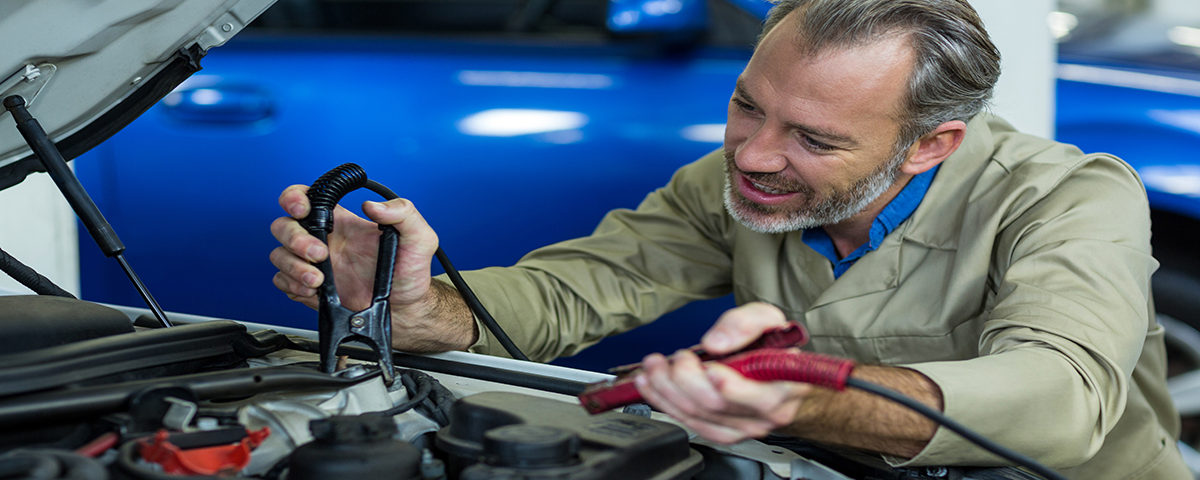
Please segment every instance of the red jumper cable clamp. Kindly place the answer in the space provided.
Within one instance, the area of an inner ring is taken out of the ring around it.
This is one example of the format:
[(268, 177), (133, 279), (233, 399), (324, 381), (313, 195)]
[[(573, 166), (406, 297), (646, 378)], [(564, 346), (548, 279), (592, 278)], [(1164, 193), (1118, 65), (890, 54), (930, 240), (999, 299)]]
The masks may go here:
[[(692, 349), (703, 361), (714, 361), (727, 365), (747, 378), (760, 381), (795, 381), (813, 384), (837, 390), (844, 390), (846, 382), (854, 367), (854, 362), (850, 360), (797, 350), (793, 348), (807, 343), (808, 335), (800, 324), (792, 322), (786, 326), (766, 331), (760, 338), (745, 348), (729, 355), (719, 356), (709, 354), (696, 347)], [(643, 401), (631, 377), (627, 376), (590, 385), (578, 397), (585, 409), (593, 414)], [(640, 364), (617, 367), (613, 370), (626, 373), (636, 370)]]

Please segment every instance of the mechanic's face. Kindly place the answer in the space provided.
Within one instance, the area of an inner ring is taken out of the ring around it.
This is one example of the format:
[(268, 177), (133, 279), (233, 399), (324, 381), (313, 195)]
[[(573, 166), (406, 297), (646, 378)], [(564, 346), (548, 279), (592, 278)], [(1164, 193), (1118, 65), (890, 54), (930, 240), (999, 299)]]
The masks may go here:
[(898, 114), (914, 56), (904, 37), (895, 37), (869, 45), (829, 51), (804, 58), (795, 44), (796, 14), (792, 14), (765, 36), (738, 81), (729, 106), (725, 140), (727, 178), (726, 204), (730, 214), (752, 230), (774, 233), (840, 223), (859, 214), (874, 215), (903, 185), (895, 181), (908, 151), (894, 152), (899, 131)]

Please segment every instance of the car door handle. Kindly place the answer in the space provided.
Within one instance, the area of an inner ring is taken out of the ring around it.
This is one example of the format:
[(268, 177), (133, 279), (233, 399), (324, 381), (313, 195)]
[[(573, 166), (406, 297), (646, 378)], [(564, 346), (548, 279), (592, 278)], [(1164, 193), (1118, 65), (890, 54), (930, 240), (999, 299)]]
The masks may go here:
[(170, 116), (180, 121), (201, 123), (222, 124), (254, 123), (271, 117), (274, 112), (274, 103), (270, 95), (261, 89), (253, 86), (215, 86), (187, 88), (174, 91), (167, 95), (161, 102)]

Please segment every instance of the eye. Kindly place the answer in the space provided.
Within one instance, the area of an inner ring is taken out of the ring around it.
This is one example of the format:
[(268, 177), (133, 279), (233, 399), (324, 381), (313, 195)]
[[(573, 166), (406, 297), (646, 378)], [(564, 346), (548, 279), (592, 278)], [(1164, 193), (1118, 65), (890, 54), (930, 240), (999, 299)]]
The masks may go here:
[(737, 108), (749, 114), (756, 114), (760, 111), (753, 105), (745, 101), (738, 98), (732, 98), (731, 101)]
[(805, 147), (811, 151), (821, 153), (833, 151), (836, 147), (819, 141), (805, 134), (800, 133), (801, 141)]

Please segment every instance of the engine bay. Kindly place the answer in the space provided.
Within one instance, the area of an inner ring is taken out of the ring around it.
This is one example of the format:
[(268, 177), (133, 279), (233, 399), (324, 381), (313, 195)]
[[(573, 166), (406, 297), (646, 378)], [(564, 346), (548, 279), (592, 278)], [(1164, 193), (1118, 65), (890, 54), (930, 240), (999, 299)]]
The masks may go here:
[(55, 313), (55, 306), (81, 312), (70, 316), (36, 314), (8, 320), (6, 325), (52, 322), (63, 337), (98, 335), (73, 341), (26, 337), (27, 349), (6, 355), (8, 368), (0, 372), (0, 422), (4, 453), (0, 458), (0, 478), (250, 478), (273, 479), (350, 478), (361, 475), (396, 479), (580, 478), (680, 479), (685, 478), (789, 478), (791, 462), (804, 460), (794, 453), (754, 442), (732, 447), (710, 445), (645, 407), (589, 415), (570, 394), (604, 375), (464, 353), (423, 356), (396, 353), (396, 380), (389, 388), (377, 366), (354, 358), (371, 358), (371, 349), (347, 343), (337, 353), (349, 357), (334, 375), (321, 373), (312, 332), (289, 335), (228, 320), (173, 315), (179, 324), (171, 328), (141, 327), (153, 322), (143, 310), (116, 308), (44, 295), (0, 297), (9, 312), (29, 310)]

